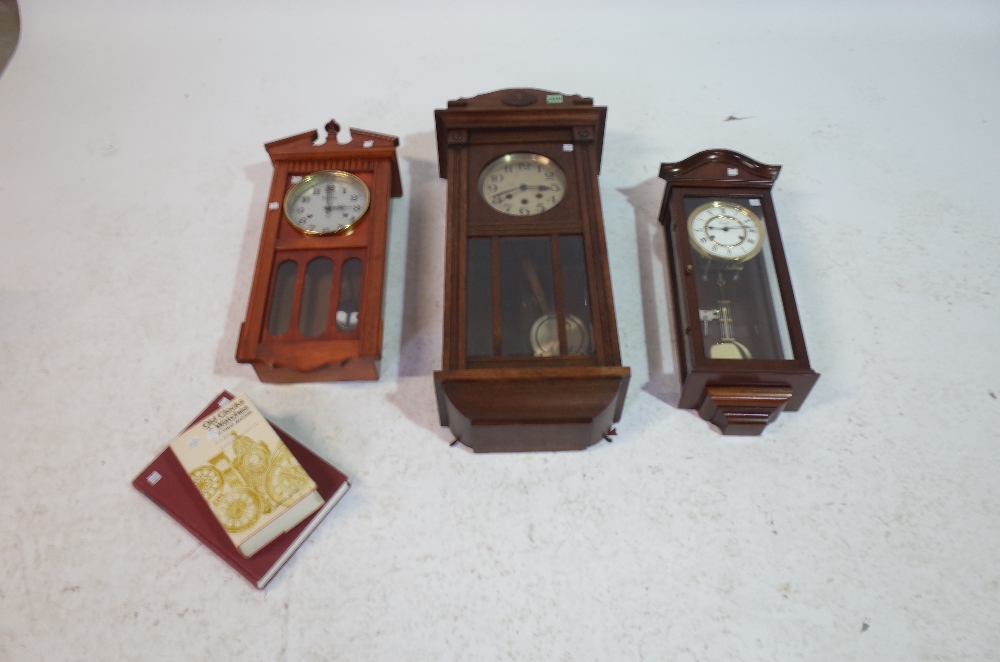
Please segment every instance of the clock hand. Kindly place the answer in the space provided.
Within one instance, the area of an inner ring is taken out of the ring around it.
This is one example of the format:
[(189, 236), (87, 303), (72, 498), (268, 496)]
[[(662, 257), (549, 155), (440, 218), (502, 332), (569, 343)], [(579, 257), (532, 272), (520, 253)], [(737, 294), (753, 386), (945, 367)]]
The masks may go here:
[(509, 193), (517, 191), (538, 190), (540, 191), (551, 190), (551, 186), (541, 185), (532, 185), (522, 184), (519, 186), (512, 188), (493, 194), (495, 196), (503, 196)]

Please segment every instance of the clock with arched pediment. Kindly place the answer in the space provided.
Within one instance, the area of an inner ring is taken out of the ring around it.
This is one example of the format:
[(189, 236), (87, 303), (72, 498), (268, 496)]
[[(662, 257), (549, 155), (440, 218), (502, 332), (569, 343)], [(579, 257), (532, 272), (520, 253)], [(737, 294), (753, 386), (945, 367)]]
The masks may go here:
[(662, 163), (659, 176), (667, 181), (660, 217), (665, 227), (682, 389), (678, 407), (693, 409), (728, 435), (757, 435), (783, 411), (797, 411), (819, 376), (810, 367), (770, 192), (781, 166), (766, 165), (736, 152), (721, 149), (703, 151), (677, 163)]
[(508, 89), (452, 101), (436, 114), (440, 175), (448, 180), (447, 230), (442, 368), (434, 377), (440, 419), (462, 443), (477, 452), (581, 450), (604, 438), (621, 415), (630, 373), (621, 363), (598, 184), (606, 111), (588, 98), (533, 89)]

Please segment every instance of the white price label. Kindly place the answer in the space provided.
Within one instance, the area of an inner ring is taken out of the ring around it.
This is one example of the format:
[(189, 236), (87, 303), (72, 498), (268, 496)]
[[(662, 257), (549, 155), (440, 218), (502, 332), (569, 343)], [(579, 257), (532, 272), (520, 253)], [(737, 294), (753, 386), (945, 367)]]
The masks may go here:
[(564, 144), (563, 143), (562, 148), (564, 152), (573, 152), (574, 150), (574, 145), (572, 144)]
[(727, 171), (727, 175), (730, 176), (736, 176), (740, 173), (739, 172), (737, 168), (728, 168)]
[(158, 481), (159, 482), (162, 476), (159, 472), (154, 471), (147, 476), (147, 480), (151, 485), (155, 485)]
[(291, 176), (290, 180), (292, 184), (297, 184), (302, 181), (303, 177), (301, 176)]
[(279, 203), (277, 202), (269, 202), (268, 207), (269, 210), (275, 210), (279, 209)]
[(750, 199), (749, 201), (749, 205), (757, 207), (761, 206), (761, 203), (759, 199)]
[(373, 147), (375, 141), (371, 140), (367, 140), (363, 142), (363, 148), (369, 148)]

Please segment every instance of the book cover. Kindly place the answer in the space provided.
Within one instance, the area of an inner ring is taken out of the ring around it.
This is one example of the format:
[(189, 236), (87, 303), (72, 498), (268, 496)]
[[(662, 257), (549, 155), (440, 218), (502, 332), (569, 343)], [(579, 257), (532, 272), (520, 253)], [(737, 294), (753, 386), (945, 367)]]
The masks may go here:
[[(149, 498), (256, 587), (263, 588), (305, 540), (351, 486), (347, 476), (311, 451), (279, 428), (271, 426), (289, 451), (317, 485), (319, 494), (326, 501), (321, 507), (288, 531), (280, 535), (251, 558), (246, 558), (240, 553), (171, 449), (167, 447), (134, 479), (133, 486)], [(234, 399), (234, 395), (224, 391), (196, 419), (196, 423)]]
[(168, 444), (231, 539), (244, 556), (250, 557), (266, 544), (319, 508), (323, 502), (316, 485), (246, 395), (237, 395), (234, 399), (197, 422)]

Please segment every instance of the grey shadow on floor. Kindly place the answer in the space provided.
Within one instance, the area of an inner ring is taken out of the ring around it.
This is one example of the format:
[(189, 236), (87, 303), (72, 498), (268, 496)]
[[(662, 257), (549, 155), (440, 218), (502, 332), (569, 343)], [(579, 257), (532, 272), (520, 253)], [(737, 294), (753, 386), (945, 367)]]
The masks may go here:
[(20, 27), (20, 16), (16, 0), (0, 0), (0, 73), (1, 75), (12, 57), (19, 39)]
[(680, 398), (680, 380), (675, 359), (677, 342), (673, 317), (672, 296), (669, 291), (668, 266), (664, 229), (658, 219), (665, 184), (660, 178), (652, 178), (633, 187), (617, 189), (624, 195), (635, 211), (637, 251), (649, 375), (649, 380), (641, 389), (675, 408)]
[(408, 202), (406, 237), (405, 274), (400, 330), (397, 390), (387, 398), (412, 421), (450, 442), (452, 438), (439, 423), (433, 385), (433, 372), (440, 367), (443, 326), (444, 261), (445, 251), (447, 181), (440, 177), (436, 156), (436, 133), (429, 132), (407, 136), (401, 143), (398, 153), (408, 166), (408, 181), (404, 183), (404, 197)]
[(247, 179), (252, 185), (252, 193), (246, 220), (243, 226), (242, 244), (239, 253), (233, 291), (228, 307), (224, 332), (216, 353), (214, 371), (216, 375), (249, 379), (256, 379), (251, 367), (238, 364), (235, 357), (241, 328), (245, 319), (265, 216), (273, 171), (273, 165), (268, 161), (246, 166), (243, 170)]

